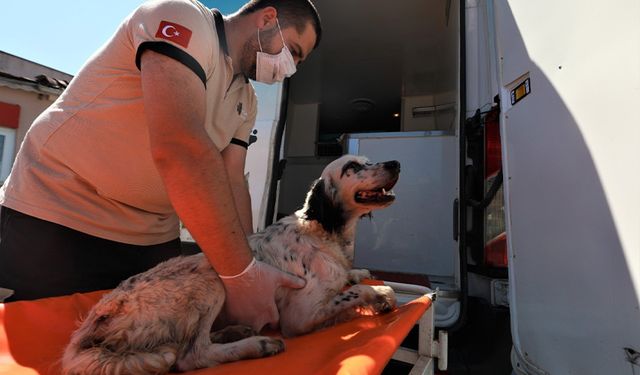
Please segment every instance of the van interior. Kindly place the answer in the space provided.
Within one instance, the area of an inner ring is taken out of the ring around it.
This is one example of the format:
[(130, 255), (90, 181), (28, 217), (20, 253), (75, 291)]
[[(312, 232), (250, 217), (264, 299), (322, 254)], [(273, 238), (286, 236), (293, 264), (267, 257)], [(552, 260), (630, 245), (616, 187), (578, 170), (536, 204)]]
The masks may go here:
[(286, 121), (281, 156), (287, 163), (281, 174), (276, 201), (275, 219), (288, 215), (299, 209), (312, 182), (329, 162), (346, 153), (365, 155), (373, 162), (397, 160), (403, 165), (400, 180), (394, 189), (397, 199), (392, 206), (360, 221), (356, 241), (355, 267), (425, 278), (433, 289), (439, 288), (451, 301), (440, 301), (436, 313), (436, 325), (448, 326), (457, 320), (460, 311), (455, 298), (460, 289), (459, 253), (454, 224), (455, 203), (459, 193), (459, 145), (458, 136), (460, 104), (460, 12), (458, 2), (447, 0), (406, 0), (393, 2), (378, 0), (315, 0), (322, 19), (323, 33), (320, 45), (289, 81), (284, 96), (286, 103)]

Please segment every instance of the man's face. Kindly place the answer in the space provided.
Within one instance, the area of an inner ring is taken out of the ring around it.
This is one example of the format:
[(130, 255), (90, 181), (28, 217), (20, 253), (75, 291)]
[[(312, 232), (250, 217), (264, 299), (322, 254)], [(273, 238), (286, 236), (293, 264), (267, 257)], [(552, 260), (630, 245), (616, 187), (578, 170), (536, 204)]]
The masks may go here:
[[(285, 42), (293, 58), (296, 65), (304, 61), (312, 51), (316, 40), (316, 34), (311, 22), (307, 22), (303, 33), (298, 33), (294, 26), (290, 26), (282, 29), (282, 34)], [(260, 50), (260, 46), (258, 42), (258, 31), (256, 30), (254, 38), (250, 38), (245, 44), (243, 49), (241, 65), (242, 71), (245, 76), (253, 80), (256, 80), (256, 58), (257, 54)], [(279, 54), (283, 47), (283, 43), (277, 26), (272, 27), (260, 31), (260, 42), (262, 46), (262, 51), (269, 54)]]

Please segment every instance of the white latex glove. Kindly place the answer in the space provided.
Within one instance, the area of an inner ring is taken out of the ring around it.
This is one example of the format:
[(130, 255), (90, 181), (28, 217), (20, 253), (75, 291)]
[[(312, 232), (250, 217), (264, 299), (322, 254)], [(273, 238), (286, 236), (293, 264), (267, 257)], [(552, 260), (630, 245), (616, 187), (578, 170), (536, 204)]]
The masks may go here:
[(258, 332), (267, 324), (276, 329), (279, 319), (279, 315), (275, 301), (275, 294), (278, 288), (283, 287), (298, 289), (305, 287), (306, 281), (299, 277), (282, 271), (268, 264), (254, 259), (250, 264), (241, 274), (234, 276), (220, 276), (226, 290), (226, 298), (224, 307), (227, 318), (233, 323), (249, 326)]

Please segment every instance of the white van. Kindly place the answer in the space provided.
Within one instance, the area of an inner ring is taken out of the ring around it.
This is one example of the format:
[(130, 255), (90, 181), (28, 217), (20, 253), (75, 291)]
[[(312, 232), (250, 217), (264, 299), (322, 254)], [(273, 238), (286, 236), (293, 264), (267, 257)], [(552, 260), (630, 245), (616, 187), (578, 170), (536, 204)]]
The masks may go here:
[(631, 0), (613, 2), (449, 0), (314, 0), (323, 20), (324, 34), (321, 44), (295, 76), (282, 85), (257, 85), (260, 103), (256, 143), (250, 147), (247, 170), (253, 199), (254, 221), (259, 229), (299, 208), (309, 185), (327, 163), (344, 153), (364, 154), (375, 161), (397, 159), (403, 164), (395, 205), (360, 223), (356, 245), (356, 265), (422, 281), (441, 291), (436, 307), (436, 326), (453, 331), (465, 323), (468, 297), (483, 298), (491, 304), (510, 308), (514, 371), (520, 374), (640, 374), (640, 168), (635, 163), (640, 145), (640, 2)]

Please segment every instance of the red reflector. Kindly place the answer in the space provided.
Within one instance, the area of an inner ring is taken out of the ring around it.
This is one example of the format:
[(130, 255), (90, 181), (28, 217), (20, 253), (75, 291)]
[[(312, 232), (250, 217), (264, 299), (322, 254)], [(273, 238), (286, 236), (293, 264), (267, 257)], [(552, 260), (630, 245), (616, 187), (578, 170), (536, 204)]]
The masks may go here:
[(484, 261), (487, 266), (497, 267), (501, 267), (506, 268), (508, 265), (508, 258), (507, 249), (506, 232), (502, 232), (486, 244), (484, 250)]
[(487, 114), (485, 118), (485, 179), (493, 176), (500, 170), (502, 165), (501, 154), (501, 145), (499, 123), (498, 110), (494, 109)]

